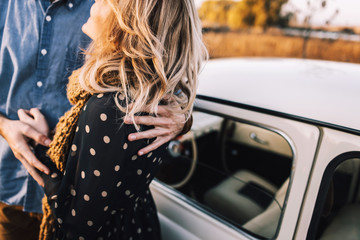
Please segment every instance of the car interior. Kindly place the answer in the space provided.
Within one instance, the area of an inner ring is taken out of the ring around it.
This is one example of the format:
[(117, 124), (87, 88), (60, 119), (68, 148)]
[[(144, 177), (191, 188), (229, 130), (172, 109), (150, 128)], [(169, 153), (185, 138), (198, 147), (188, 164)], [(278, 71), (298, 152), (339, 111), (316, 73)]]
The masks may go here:
[(345, 239), (360, 239), (360, 158), (352, 158), (346, 160), (338, 165), (332, 176), (330, 185), (317, 229), (316, 239), (326, 240)]
[(173, 187), (210, 213), (215, 215), (223, 221), (261, 238), (272, 238), (276, 235), (285, 202), (290, 179), (293, 162), (293, 151), (283, 134), (267, 127), (223, 116), (218, 116), (208, 113), (196, 111), (192, 114), (194, 121), (191, 131), (177, 140), (172, 141), (168, 147), (168, 156), (163, 163), (157, 179)]

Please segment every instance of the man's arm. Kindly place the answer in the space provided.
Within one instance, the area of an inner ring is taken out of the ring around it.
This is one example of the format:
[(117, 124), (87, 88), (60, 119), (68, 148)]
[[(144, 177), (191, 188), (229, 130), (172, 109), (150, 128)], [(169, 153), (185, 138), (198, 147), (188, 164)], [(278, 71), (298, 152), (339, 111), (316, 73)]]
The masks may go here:
[(8, 2), (10, 1), (0, 1), (0, 45), (1, 47), (2, 42), (4, 26), (5, 26), (5, 22), (7, 14), (8, 8)]
[(49, 173), (49, 169), (38, 160), (33, 153), (29, 147), (28, 140), (31, 139), (38, 143), (43, 145), (48, 146), (51, 141), (49, 138), (32, 127), (28, 124), (18, 120), (10, 120), (0, 113), (0, 135), (6, 140), (14, 154), (14, 155), (24, 166), (29, 172), (32, 176), (39, 184), (43, 184), (41, 176), (36, 172), (35, 168), (36, 168), (45, 173)]

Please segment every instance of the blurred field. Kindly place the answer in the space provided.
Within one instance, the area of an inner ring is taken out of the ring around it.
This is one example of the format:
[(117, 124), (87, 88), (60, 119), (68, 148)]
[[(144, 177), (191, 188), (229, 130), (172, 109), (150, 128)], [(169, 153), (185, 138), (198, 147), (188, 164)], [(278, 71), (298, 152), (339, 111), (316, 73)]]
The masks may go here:
[[(307, 42), (301, 37), (294, 37), (271, 33), (237, 32), (209, 32), (204, 34), (204, 39), (205, 43), (208, 48), (211, 58), (235, 57), (242, 56), (246, 57), (253, 56), (279, 57), (300, 58), (305, 57), (305, 58), (360, 63), (360, 42), (353, 42), (341, 40), (331, 40), (313, 39), (309, 38)], [(304, 42), (306, 42), (306, 49), (304, 49)]]

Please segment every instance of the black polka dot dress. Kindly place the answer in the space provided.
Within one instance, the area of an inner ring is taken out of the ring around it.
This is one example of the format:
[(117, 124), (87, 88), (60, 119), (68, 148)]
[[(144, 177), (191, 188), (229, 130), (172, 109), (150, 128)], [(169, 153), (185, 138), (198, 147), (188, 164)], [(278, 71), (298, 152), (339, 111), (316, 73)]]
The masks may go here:
[(143, 156), (138, 156), (137, 152), (151, 142), (150, 140), (139, 140), (132, 142), (127, 140), (129, 134), (136, 131), (134, 126), (123, 124), (122, 118), (124, 114), (115, 105), (113, 93), (93, 95), (80, 114), (79, 121), (67, 161), (66, 170), (63, 174), (55, 169), (45, 154), (38, 154), (43, 162), (51, 168), (51, 174), (44, 175), (45, 191), (56, 219), (56, 230), (53, 239), (77, 239), (81, 240), (98, 239), (121, 239), (125, 240), (152, 239), (160, 239), (160, 229), (155, 205), (149, 189), (149, 185), (160, 165), (165, 151), (165, 145)]

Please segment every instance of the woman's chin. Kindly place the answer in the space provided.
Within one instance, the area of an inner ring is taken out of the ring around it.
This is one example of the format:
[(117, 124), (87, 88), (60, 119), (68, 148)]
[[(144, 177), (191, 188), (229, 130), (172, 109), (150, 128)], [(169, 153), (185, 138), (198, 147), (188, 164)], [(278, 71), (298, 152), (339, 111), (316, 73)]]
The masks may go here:
[(87, 23), (85, 23), (82, 27), (81, 29), (83, 33), (90, 37), (91, 38), (92, 38), (90, 34), (89, 33), (87, 25)]

